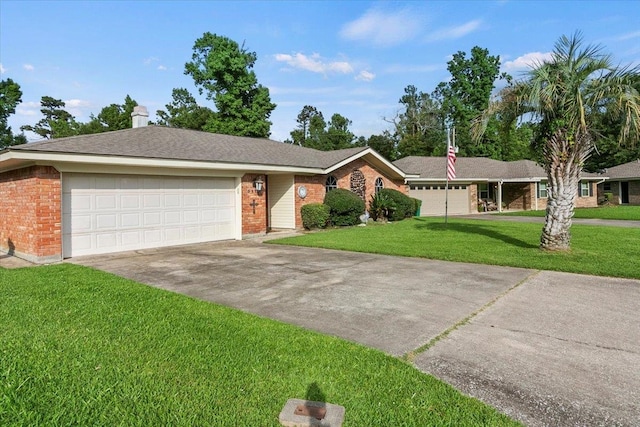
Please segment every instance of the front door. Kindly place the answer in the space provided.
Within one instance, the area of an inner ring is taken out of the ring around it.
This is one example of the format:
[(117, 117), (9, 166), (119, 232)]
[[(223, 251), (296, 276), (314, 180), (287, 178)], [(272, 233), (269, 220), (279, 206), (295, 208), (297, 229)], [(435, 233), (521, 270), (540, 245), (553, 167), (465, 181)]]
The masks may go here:
[(629, 202), (629, 182), (622, 182), (620, 183), (621, 187), (620, 186), (621, 194), (621, 203), (624, 204), (628, 204)]

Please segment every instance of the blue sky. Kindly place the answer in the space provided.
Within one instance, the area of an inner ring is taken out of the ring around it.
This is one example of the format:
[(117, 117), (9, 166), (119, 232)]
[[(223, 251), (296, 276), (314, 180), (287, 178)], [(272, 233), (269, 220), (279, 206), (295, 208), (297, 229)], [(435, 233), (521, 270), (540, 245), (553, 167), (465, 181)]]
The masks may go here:
[[(10, 78), (22, 85), (23, 101), (9, 123), (16, 133), (22, 124), (33, 124), (40, 119), (39, 100), (44, 94), (66, 101), (68, 110), (82, 122), (111, 103), (122, 103), (127, 94), (149, 109), (153, 121), (156, 111), (171, 101), (172, 88), (184, 87), (194, 94), (198, 94), (191, 78), (184, 75), (184, 65), (191, 57), (193, 44), (205, 31), (227, 36), (257, 53), (256, 73), (261, 84), (268, 87), (277, 106), (272, 115), (271, 139), (285, 140), (296, 125), (295, 118), (304, 105), (314, 105), (328, 118), (336, 112), (350, 119), (355, 135), (371, 136), (391, 127), (384, 119), (395, 117), (404, 88), (411, 83), (424, 92), (431, 92), (439, 82), (448, 80), (447, 62), (456, 51), (468, 52), (477, 45), (502, 58), (502, 69), (517, 78), (531, 61), (546, 57), (559, 37), (581, 30), (586, 41), (603, 45), (617, 63), (640, 65), (640, 1), (413, 1), (409, 2), (331, 1), (232, 1), (32, 1), (0, 0), (0, 78)], [(199, 103), (213, 108), (213, 104), (200, 96)]]

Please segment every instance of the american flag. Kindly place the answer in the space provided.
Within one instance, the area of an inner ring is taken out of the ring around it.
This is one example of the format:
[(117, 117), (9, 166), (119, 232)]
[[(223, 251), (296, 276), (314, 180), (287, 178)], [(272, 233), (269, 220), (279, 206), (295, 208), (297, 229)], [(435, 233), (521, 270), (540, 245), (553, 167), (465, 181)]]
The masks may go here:
[(450, 146), (448, 151), (447, 160), (447, 178), (448, 180), (452, 180), (456, 178), (455, 164), (456, 160), (455, 148), (452, 146)]

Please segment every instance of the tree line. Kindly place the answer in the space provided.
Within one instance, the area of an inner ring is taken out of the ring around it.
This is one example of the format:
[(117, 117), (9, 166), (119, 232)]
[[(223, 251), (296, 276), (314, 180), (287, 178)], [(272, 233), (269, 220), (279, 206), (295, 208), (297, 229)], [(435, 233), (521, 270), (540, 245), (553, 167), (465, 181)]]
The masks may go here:
[[(527, 120), (514, 121), (509, 114), (497, 112), (487, 119), (482, 137), (473, 139), (472, 124), (488, 107), (497, 86), (511, 87), (514, 83), (512, 76), (500, 72), (500, 57), (490, 54), (487, 49), (475, 46), (469, 52), (457, 51), (446, 65), (451, 77), (426, 93), (410, 83), (398, 99), (398, 112), (391, 117), (380, 118), (389, 124), (389, 129), (369, 137), (357, 136), (350, 130), (352, 120), (335, 112), (327, 121), (322, 112), (312, 105), (305, 105), (296, 118), (297, 125), (285, 142), (326, 151), (368, 145), (390, 161), (409, 156), (443, 156), (446, 149), (446, 128), (455, 128), (459, 156), (476, 156), (504, 160), (532, 159), (539, 162), (544, 158), (539, 142), (544, 131), (538, 122)], [(268, 137), (270, 133), (270, 116), (276, 105), (271, 102), (269, 89), (259, 84), (253, 68), (258, 56), (229, 38), (207, 32), (194, 43), (191, 60), (185, 64), (184, 73), (192, 77), (198, 93), (213, 103), (214, 108), (199, 105), (187, 88), (173, 88), (171, 102), (156, 113), (158, 125), (253, 137)], [(131, 112), (138, 103), (127, 94), (122, 104), (108, 105), (86, 123), (79, 122), (67, 111), (64, 101), (47, 96), (41, 98), (42, 119), (33, 125), (21, 126), (21, 132), (30, 131), (48, 139), (131, 128)], [(595, 117), (597, 136), (595, 149), (584, 165), (586, 170), (596, 171), (640, 157), (640, 148), (636, 146), (621, 147), (617, 138), (621, 126), (619, 119), (601, 114)], [(24, 133), (14, 134), (6, 122), (21, 100), (20, 86), (10, 79), (0, 82), (0, 148), (27, 142)], [(635, 89), (640, 85), (636, 72)]]

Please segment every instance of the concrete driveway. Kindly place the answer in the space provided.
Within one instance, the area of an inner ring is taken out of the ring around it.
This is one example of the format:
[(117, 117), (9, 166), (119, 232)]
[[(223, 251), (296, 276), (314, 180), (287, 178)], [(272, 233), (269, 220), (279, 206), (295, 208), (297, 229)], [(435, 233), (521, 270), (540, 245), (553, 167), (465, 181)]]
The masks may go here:
[(263, 244), (253, 240), (184, 246), (72, 259), (72, 262), (105, 270), (144, 283), (348, 339), (398, 356), (413, 352), (456, 324), (456, 329), (413, 359), (417, 367), (442, 379), (529, 425), (640, 425), (640, 281), (604, 278), (520, 269)]

